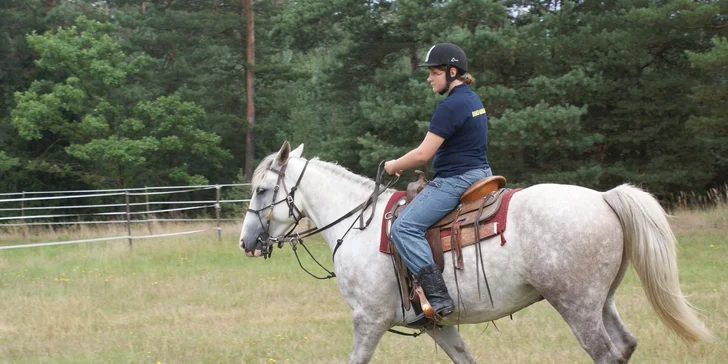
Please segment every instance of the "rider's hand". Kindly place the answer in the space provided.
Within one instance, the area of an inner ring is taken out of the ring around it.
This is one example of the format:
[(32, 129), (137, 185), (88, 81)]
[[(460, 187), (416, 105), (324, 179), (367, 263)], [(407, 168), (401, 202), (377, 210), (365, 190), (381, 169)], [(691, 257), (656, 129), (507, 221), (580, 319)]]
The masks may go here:
[(399, 176), (402, 172), (402, 170), (401, 169), (397, 170), (394, 169), (395, 161), (396, 160), (392, 160), (385, 162), (384, 167), (385, 171), (390, 175), (394, 174)]

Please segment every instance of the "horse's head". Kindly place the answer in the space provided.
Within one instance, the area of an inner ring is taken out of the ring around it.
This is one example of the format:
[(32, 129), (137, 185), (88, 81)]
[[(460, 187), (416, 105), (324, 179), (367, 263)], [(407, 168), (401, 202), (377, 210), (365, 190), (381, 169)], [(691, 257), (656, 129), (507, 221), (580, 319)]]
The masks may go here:
[(252, 180), (253, 191), (243, 224), (240, 237), (239, 246), (250, 257), (269, 256), (275, 242), (282, 244), (284, 237), (293, 229), (303, 216), (299, 208), (301, 204), (300, 197), (296, 197), (296, 189), (298, 188), (299, 174), (291, 175), (287, 172), (290, 159), (294, 157), (301, 157), (303, 150), (303, 144), (291, 152), (289, 142), (284, 142), (279, 152), (266, 157), (255, 170)]

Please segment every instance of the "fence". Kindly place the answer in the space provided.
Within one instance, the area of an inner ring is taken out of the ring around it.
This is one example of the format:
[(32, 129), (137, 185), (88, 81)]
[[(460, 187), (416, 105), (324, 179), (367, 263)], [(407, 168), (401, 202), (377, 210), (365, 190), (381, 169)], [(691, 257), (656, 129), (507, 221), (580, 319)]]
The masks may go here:
[[(58, 245), (126, 239), (131, 246), (134, 239), (143, 239), (199, 233), (209, 229), (151, 235), (132, 235), (132, 224), (163, 222), (215, 222), (218, 240), (221, 240), (221, 221), (239, 221), (239, 219), (223, 218), (221, 212), (223, 204), (247, 203), (248, 199), (222, 199), (222, 188), (232, 189), (249, 186), (249, 184), (220, 184), (215, 185), (151, 187), (122, 189), (30, 192), (0, 193), (0, 229), (7, 227), (107, 224), (125, 224), (127, 235), (78, 240), (49, 242), (6, 246), (0, 246), (0, 250), (5, 249)], [(211, 190), (215, 191), (214, 199), (170, 199), (169, 196), (181, 196), (185, 194), (195, 197), (202, 197)], [(62, 203), (72, 200), (85, 200), (93, 202), (79, 205), (68, 205)], [(214, 218), (204, 217), (206, 212), (214, 208)], [(120, 211), (94, 212), (100, 209), (109, 209), (109, 207)], [(144, 202), (131, 202), (132, 199), (144, 197)], [(57, 205), (39, 205), (52, 200)], [(168, 214), (169, 218), (157, 218), (161, 214)], [(155, 198), (163, 197), (167, 200), (154, 201)], [(9, 213), (20, 214), (15, 216), (3, 216)], [(199, 216), (191, 217), (191, 212), (196, 212)], [(183, 207), (172, 208), (171, 206), (192, 205)], [(185, 216), (175, 218), (174, 213)], [(77, 221), (67, 221), (74, 217)], [(63, 213), (50, 213), (59, 210)], [(169, 207), (159, 209), (155, 206)], [(78, 213), (67, 213), (74, 210)], [(108, 203), (110, 199), (115, 201)]]

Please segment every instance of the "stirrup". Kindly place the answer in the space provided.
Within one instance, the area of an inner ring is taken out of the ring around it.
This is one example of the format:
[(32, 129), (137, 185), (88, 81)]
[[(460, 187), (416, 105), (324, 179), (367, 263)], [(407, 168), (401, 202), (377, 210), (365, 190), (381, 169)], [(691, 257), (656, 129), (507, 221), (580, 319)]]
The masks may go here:
[(450, 311), (440, 313), (436, 313), (437, 319), (430, 319), (423, 313), (425, 312), (419, 314), (409, 321), (407, 321), (406, 326), (413, 328), (419, 328), (434, 324), (438, 324), (442, 318), (450, 314), (455, 310), (448, 310)]
[[(419, 281), (415, 279), (413, 282), (414, 289), (413, 290), (419, 301), (422, 312), (415, 317), (412, 321), (408, 322), (408, 326), (411, 325), (424, 326), (430, 322), (437, 323), (443, 318), (439, 313), (435, 311), (434, 307), (430, 304)], [(444, 315), (450, 314), (453, 310), (451, 310)]]
[(414, 287), (414, 293), (418, 296), (423, 314), (425, 317), (431, 320), (436, 320), (439, 316), (432, 306), (429, 302), (419, 282), (415, 280)]
[(405, 326), (413, 328), (418, 328), (425, 327), (431, 323), (424, 314), (425, 313), (420, 313), (413, 319), (412, 320), (407, 322)]

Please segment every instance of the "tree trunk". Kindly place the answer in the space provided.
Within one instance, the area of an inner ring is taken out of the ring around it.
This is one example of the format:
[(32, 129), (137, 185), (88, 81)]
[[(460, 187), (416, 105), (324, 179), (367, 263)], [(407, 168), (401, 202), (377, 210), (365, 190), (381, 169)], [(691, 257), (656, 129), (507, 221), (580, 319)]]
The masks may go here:
[(413, 72), (417, 71), (419, 62), (417, 54), (417, 49), (415, 45), (410, 45), (409, 52), (410, 63), (411, 67), (411, 71)]
[(50, 11), (54, 9), (55, 5), (55, 0), (47, 0), (46, 2), (48, 11)]
[(252, 178), (254, 157), (255, 149), (253, 128), (255, 120), (254, 83), (255, 45), (254, 28), (254, 20), (252, 0), (241, 0), (242, 4), (243, 14), (246, 22), (245, 33), (245, 43), (246, 55), (245, 70), (246, 84), (247, 112), (246, 114), (248, 125), (246, 136), (246, 143), (244, 179), (249, 182)]

